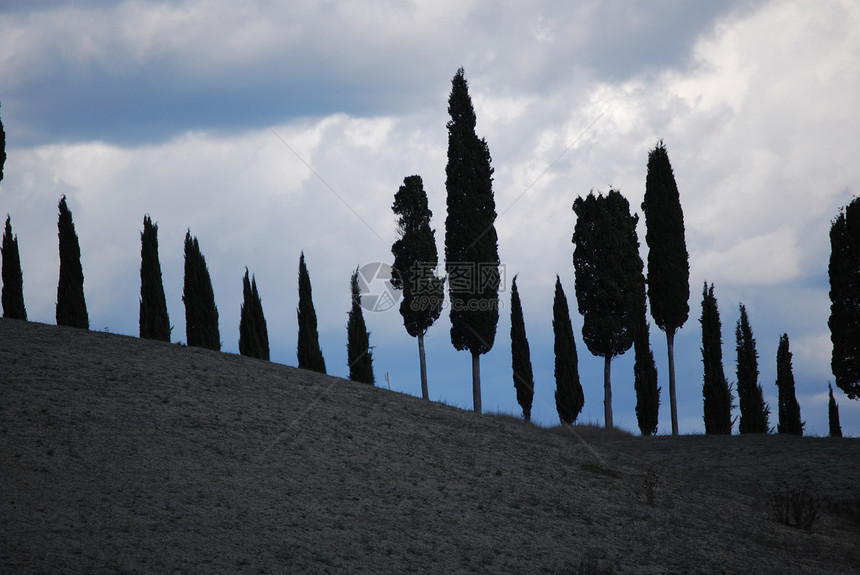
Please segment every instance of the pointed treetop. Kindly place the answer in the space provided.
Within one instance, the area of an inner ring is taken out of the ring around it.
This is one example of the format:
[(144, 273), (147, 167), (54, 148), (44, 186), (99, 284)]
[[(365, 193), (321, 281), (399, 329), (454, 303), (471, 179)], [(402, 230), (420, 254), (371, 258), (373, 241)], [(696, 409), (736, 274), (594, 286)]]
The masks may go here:
[(449, 104), (448, 111), (451, 118), (447, 125), (450, 132), (456, 127), (461, 129), (474, 131), (476, 124), (476, 116), (468, 90), (468, 83), (465, 77), (463, 67), (460, 66), (452, 80), (452, 88), (449, 97)]

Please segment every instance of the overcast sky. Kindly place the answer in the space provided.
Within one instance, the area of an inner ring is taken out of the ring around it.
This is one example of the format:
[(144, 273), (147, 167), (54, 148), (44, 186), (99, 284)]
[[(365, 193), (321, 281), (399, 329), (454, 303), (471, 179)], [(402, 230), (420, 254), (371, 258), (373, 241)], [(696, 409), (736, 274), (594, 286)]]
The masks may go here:
[[(800, 409), (809, 433), (827, 435), (827, 381), (831, 382), (827, 261), (830, 220), (860, 191), (860, 5), (851, 0), (701, 2), (620, 0), (289, 2), (205, 0), (176, 2), (20, 1), (0, 4), (0, 116), (6, 129), (8, 158), (0, 192), (0, 213), (9, 213), (20, 244), (26, 308), (32, 321), (54, 323), (58, 271), (57, 202), (66, 194), (80, 240), (91, 329), (138, 335), (140, 232), (146, 212), (159, 224), (160, 254), (174, 341), (186, 340), (182, 293), (183, 239), (188, 228), (198, 239), (213, 280), (224, 351), (236, 353), (244, 267), (255, 273), (269, 328), (273, 361), (296, 365), (297, 262), (303, 249), (311, 276), (323, 350), (330, 373), (345, 376), (349, 275), (357, 265), (390, 261), (396, 225), (390, 206), (404, 176), (420, 174), (428, 193), (440, 254), (444, 253), (447, 98), (455, 70), (464, 66), (482, 135), (493, 156), (499, 249), (507, 279), (494, 349), (482, 358), (484, 410), (519, 413), (510, 368), (509, 280), (517, 273), (536, 378), (535, 421), (555, 424), (551, 315), (555, 274), (560, 276), (569, 299), (586, 402), (579, 420), (603, 422), (602, 359), (589, 354), (581, 339), (582, 318), (576, 311), (572, 263), (573, 199), (590, 191), (621, 190), (640, 217), (639, 238), (645, 256), (643, 199), (648, 151), (664, 139), (680, 190), (691, 269), (690, 317), (676, 339), (680, 430), (702, 434), (701, 298), (703, 281), (713, 282), (722, 316), (725, 375), (735, 381), (735, 331), (739, 303), (746, 304), (759, 352), (760, 381), (776, 425), (776, 350), (780, 334), (789, 334)], [(378, 384), (420, 396), (416, 341), (406, 333), (397, 309), (367, 314)], [(452, 349), (446, 312), (426, 336), (431, 399), (471, 408), (470, 355)], [(615, 424), (636, 431), (631, 351), (612, 362)], [(659, 431), (670, 431), (665, 335), (652, 326), (652, 341), (662, 388)], [(837, 393), (844, 433), (860, 436), (860, 403)]]

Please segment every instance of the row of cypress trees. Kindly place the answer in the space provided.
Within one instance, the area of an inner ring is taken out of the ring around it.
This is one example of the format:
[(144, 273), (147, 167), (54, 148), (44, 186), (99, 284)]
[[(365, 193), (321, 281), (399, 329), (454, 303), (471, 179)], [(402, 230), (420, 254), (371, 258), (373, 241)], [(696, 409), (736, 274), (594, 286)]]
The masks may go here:
[[(642, 434), (656, 433), (660, 390), (650, 342), (646, 308), (646, 289), (652, 317), (667, 339), (672, 434), (678, 434), (673, 335), (686, 323), (689, 313), (689, 258), (685, 244), (683, 215), (678, 189), (665, 146), (661, 140), (648, 155), (645, 196), (641, 207), (646, 219), (646, 239), (649, 249), (646, 282), (635, 229), (638, 217), (630, 214), (628, 202), (614, 189), (607, 194), (576, 199), (573, 207), (578, 217), (573, 237), (577, 303), (584, 320), (583, 338), (590, 352), (604, 358), (604, 406), (606, 427), (612, 427), (610, 359), (635, 347), (634, 384), (637, 395), (636, 417)], [(455, 349), (469, 349), (472, 355), (473, 406), (480, 413), (479, 356), (492, 348), (499, 307), (486, 304), (480, 313), (468, 313), (475, 301), (498, 302), (498, 255), (489, 149), (485, 141), (475, 136), (475, 115), (462, 67), (453, 78), (449, 102), (447, 179), (446, 262), (451, 298), (451, 339)], [(416, 324), (416, 307), (410, 285), (424, 285), (424, 295), (440, 293), (443, 280), (431, 275), (417, 276), (413, 268), (416, 261), (437, 263), (429, 210), (419, 176), (410, 176), (398, 192), (394, 206), (400, 237), (393, 247), (396, 276), (410, 280), (392, 282), (405, 292), (401, 310), (408, 333), (419, 338), (422, 396), (428, 397), (422, 336), (439, 315), (439, 307), (422, 308), (424, 324)], [(723, 374), (719, 316), (712, 287), (706, 285), (703, 297), (703, 344), (705, 417), (707, 433), (732, 433), (732, 394)], [(758, 383), (757, 352), (745, 308), (741, 304), (737, 330), (738, 378), (742, 433), (767, 431), (769, 411)], [(575, 342), (564, 327), (570, 321), (562, 288), (557, 280), (553, 323), (556, 342), (556, 401), (561, 421), (573, 421), (583, 406), (577, 401), (582, 389), (570, 366), (576, 364)], [(511, 299), (511, 348), (514, 385), (525, 420), (530, 418), (534, 384), (518, 289), (514, 277)], [(782, 337), (778, 354), (779, 432), (802, 434), (803, 426), (795, 396), (787, 334)], [(483, 266), (493, 274), (489, 287), (473, 277), (468, 290), (458, 288), (463, 261)], [(850, 302), (860, 301), (857, 250), (844, 257), (854, 275), (846, 291)], [(833, 239), (834, 252), (851, 252), (842, 246), (859, 245), (843, 222), (842, 244)], [(860, 318), (849, 318), (848, 325), (860, 331)], [(442, 296), (423, 298), (441, 306)], [(438, 291), (427, 287), (434, 280), (440, 283)], [(860, 353), (845, 353), (846, 358), (860, 358)], [(410, 190), (412, 201), (403, 202)], [(835, 266), (831, 261), (831, 283)]]
[[(703, 288), (702, 315), (700, 320), (702, 327), (702, 356), (705, 374), (703, 389), (705, 429), (707, 434), (731, 434), (735, 422), (730, 414), (734, 407), (732, 393), (723, 371), (722, 358), (721, 322), (713, 285), (705, 283)], [(739, 304), (740, 316), (736, 325), (737, 385), (740, 413), (738, 429), (740, 433), (766, 433), (770, 431), (769, 423), (770, 411), (764, 400), (762, 387), (758, 382), (758, 355), (754, 338), (745, 305)], [(796, 397), (789, 338), (786, 333), (780, 337), (777, 353), (778, 422), (776, 429), (778, 433), (802, 435), (804, 426)], [(830, 388), (831, 405), (829, 416), (832, 435), (840, 434), (838, 419), (838, 410)]]
[[(184, 280), (182, 300), (186, 310), (186, 336), (188, 345), (216, 350), (221, 348), (217, 308), (209, 272), (197, 239), (188, 230), (184, 244)], [(84, 292), (84, 278), (81, 263), (81, 252), (71, 213), (64, 195), (60, 200), (58, 221), (60, 264), (56, 311), (57, 325), (89, 329), (89, 323)], [(144, 217), (141, 238), (139, 333), (140, 338), (170, 341), (171, 331), (158, 252), (158, 227), (147, 213)], [(246, 267), (243, 279), (243, 301), (240, 312), (239, 350), (242, 355), (269, 360), (270, 354), (267, 326), (255, 279)], [(309, 275), (302, 252), (299, 265), (299, 340), (297, 352), (300, 367), (325, 373), (325, 363), (319, 346), (316, 317), (313, 307)], [(11, 217), (7, 216), (2, 243), (2, 297), (3, 317), (27, 320), (23, 294), (23, 281), (17, 237), (12, 232)], [(348, 326), (348, 359), (351, 379), (373, 384), (372, 356), (368, 333), (363, 318), (356, 269), (350, 284), (352, 302)]]
[[(446, 166), (447, 215), (445, 225), (445, 261), (450, 299), (451, 341), (456, 350), (469, 350), (472, 357), (473, 409), (481, 412), (480, 356), (492, 349), (499, 315), (498, 297), (500, 278), (490, 153), (486, 140), (475, 135), (476, 117), (462, 67), (453, 78), (448, 103), (448, 162)], [(659, 388), (647, 331), (645, 283), (635, 230), (637, 217), (630, 215), (628, 202), (614, 189), (605, 197), (591, 195), (574, 203), (579, 222), (573, 238), (579, 310), (586, 318), (583, 334), (590, 351), (605, 358), (605, 410), (607, 427), (612, 427), (610, 360), (636, 343), (637, 410), (644, 433), (656, 432), (656, 411), (659, 404)], [(400, 310), (408, 333), (418, 338), (422, 396), (428, 398), (423, 336), (441, 313), (444, 279), (434, 276), (437, 260), (433, 231), (429, 225), (431, 215), (419, 176), (409, 176), (398, 191), (392, 208), (398, 217), (398, 239), (391, 249), (395, 257), (393, 286), (404, 291)], [(557, 288), (554, 321), (556, 340), (557, 401), (561, 421), (573, 422), (582, 407), (572, 330), (564, 296)], [(525, 418), (529, 420), (534, 384), (519, 295), (515, 280), (512, 286), (512, 365), (516, 391)], [(688, 272), (681, 220), (680, 231), (682, 264), (675, 266)], [(659, 321), (661, 328), (672, 329), (674, 318)], [(668, 225), (666, 235), (677, 234), (677, 226)], [(655, 176), (651, 189), (666, 184)], [(655, 239), (652, 251), (664, 250)], [(660, 202), (655, 200), (656, 212), (664, 211)], [(659, 216), (654, 216), (652, 226), (660, 226)], [(681, 213), (674, 186), (676, 212)], [(665, 296), (653, 289), (652, 299)], [(669, 177), (674, 181), (666, 158)]]
[[(644, 202), (648, 247), (648, 278), (646, 283), (635, 230), (638, 217), (630, 214), (628, 202), (616, 191), (577, 199), (573, 207), (578, 219), (573, 237), (577, 303), (584, 320), (583, 338), (590, 352), (604, 358), (604, 403), (606, 427), (612, 428), (611, 359), (635, 347), (636, 416), (643, 434), (655, 433), (660, 390), (650, 344), (645, 299), (646, 288), (652, 316), (667, 338), (672, 434), (678, 434), (673, 338), (689, 315), (689, 267), (679, 193), (663, 141), (649, 152)], [(451, 341), (456, 349), (471, 351), (474, 410), (481, 412), (479, 357), (492, 348), (498, 320), (499, 265), (490, 153), (486, 141), (475, 134), (476, 118), (462, 67), (453, 78), (449, 104), (445, 253), (451, 303)], [(435, 276), (437, 257), (426, 197), (420, 176), (409, 176), (394, 199), (400, 237), (391, 249), (395, 257), (395, 287), (405, 290), (401, 310), (408, 333), (418, 338), (423, 397), (428, 398), (423, 336), (441, 312), (444, 279)], [(833, 369), (839, 386), (853, 399), (859, 392), (860, 276), (860, 204), (855, 200), (836, 218), (831, 229), (831, 333), (834, 344)], [(185, 278), (186, 334), (189, 344), (220, 349), (217, 313), (208, 272), (198, 242), (187, 232), (185, 244)], [(703, 349), (706, 432), (731, 433), (732, 393), (722, 373), (718, 313), (712, 287), (703, 294)], [(60, 280), (58, 284), (57, 324), (88, 328), (79, 245), (65, 197), (60, 201)], [(738, 392), (741, 410), (740, 432), (767, 432), (769, 411), (757, 381), (757, 355), (744, 305), (737, 328)], [(169, 328), (157, 256), (157, 229), (146, 216), (142, 236), (141, 293), (141, 336), (169, 340)], [(526, 419), (530, 417), (533, 381), (519, 295), (514, 278), (512, 289), (512, 360), (515, 388)], [(245, 269), (239, 351), (255, 357), (268, 358), (268, 339), (256, 282)], [(302, 253), (299, 274), (299, 366), (325, 372), (310, 295), (310, 282)], [(348, 354), (351, 377), (373, 381), (369, 338), (361, 311), (356, 269), (350, 284), (352, 303), (348, 327)], [(779, 432), (802, 433), (786, 336), (782, 336), (778, 353)], [(3, 245), (4, 315), (8, 303), (10, 317), (26, 317), (22, 294), (17, 243), (7, 216)], [(568, 344), (561, 344), (556, 359), (557, 402), (561, 421), (576, 417), (582, 407), (576, 400), (578, 382), (563, 365), (577, 364), (572, 329)], [(571, 323), (558, 276), (553, 327), (557, 340), (568, 338), (563, 325)], [(5, 159), (5, 136), (0, 122), (0, 175)], [(718, 332), (705, 334), (705, 325)]]
[[(84, 278), (80, 258), (81, 252), (71, 212), (68, 207), (65, 196), (62, 196), (59, 203), (58, 231), (60, 264), (55, 318), (58, 325), (89, 329), (89, 321), (83, 289)], [(17, 237), (12, 233), (11, 216), (7, 215), (0, 253), (2, 257), (2, 297), (3, 317), (15, 319), (28, 320), (23, 294), (23, 278)]]

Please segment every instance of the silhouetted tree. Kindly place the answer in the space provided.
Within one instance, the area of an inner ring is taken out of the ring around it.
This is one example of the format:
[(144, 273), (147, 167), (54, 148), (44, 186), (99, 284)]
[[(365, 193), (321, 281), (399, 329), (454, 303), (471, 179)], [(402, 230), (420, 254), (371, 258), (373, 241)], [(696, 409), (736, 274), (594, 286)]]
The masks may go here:
[(567, 300), (558, 275), (557, 278), (553, 306), (553, 323), (555, 366), (554, 371), (556, 383), (555, 400), (560, 422), (569, 425), (575, 422), (584, 405), (584, 396), (578, 373), (578, 359)]
[(57, 325), (88, 329), (89, 322), (83, 287), (84, 278), (81, 263), (81, 251), (72, 216), (68, 208), (65, 195), (60, 199), (58, 225), (60, 267), (57, 296), (56, 315)]
[(523, 411), (523, 417), (525, 421), (530, 421), (530, 417), (534, 393), (534, 384), (533, 371), (530, 356), (530, 350), (525, 329), (522, 306), (517, 287), (515, 275), (512, 282), (511, 295), (511, 341), (513, 380), (517, 396), (517, 400)]
[(139, 337), (164, 341), (170, 341), (171, 330), (163, 285), (162, 274), (158, 251), (157, 224), (153, 224), (149, 215), (145, 215), (141, 235), (141, 259), (140, 276), (141, 282), (139, 316)]
[(184, 268), (184, 286), (182, 299), (185, 305), (187, 345), (197, 347), (220, 350), (221, 342), (218, 322), (219, 318), (208, 268), (196, 237), (192, 237), (188, 229), (185, 239), (184, 248), (185, 263)]
[(27, 315), (23, 295), (23, 279), (17, 237), (12, 235), (11, 218), (7, 216), (0, 254), (2, 258), (2, 296), (3, 318), (27, 320)]
[(468, 349), (472, 356), (473, 407), (476, 412), (481, 413), (480, 370), (480, 356), (488, 352), (493, 346), (499, 316), (498, 295), (500, 280), (497, 235), (494, 225), (496, 214), (492, 185), (491, 157), (486, 141), (475, 134), (476, 119), (463, 69), (461, 67), (453, 78), (448, 109), (451, 119), (447, 124), (448, 134), (448, 162), (446, 168), (447, 211), (445, 245), (447, 270), (451, 303), (450, 313), (452, 345), (458, 350)]
[(246, 267), (243, 279), (243, 302), (240, 309), (239, 344), (239, 350), (241, 355), (267, 360), (270, 358), (270, 352), (267, 325), (264, 315), (261, 301), (256, 284), (255, 277), (249, 277), (249, 271)]
[(791, 361), (792, 355), (789, 349), (789, 339), (786, 333), (780, 337), (777, 354), (777, 374), (776, 385), (778, 389), (778, 422), (777, 429), (778, 433), (802, 435), (805, 424), (801, 421), (801, 417), (799, 405), (796, 399), (795, 388), (795, 383)]
[(398, 217), (397, 228), (398, 238), (392, 246), (394, 261), (391, 283), (393, 288), (403, 290), (403, 298), (400, 305), (400, 311), (407, 333), (418, 340), (422, 398), (429, 400), (424, 341), (424, 335), (441, 314), (444, 295), (444, 279), (437, 277), (435, 271), (438, 265), (438, 255), (435, 238), (435, 232), (430, 226), (431, 213), (421, 177), (414, 175), (405, 178), (403, 184), (395, 195), (392, 210)]
[(573, 254), (576, 294), (579, 312), (584, 318), (582, 334), (585, 344), (591, 353), (604, 358), (604, 397), (605, 427), (610, 430), (613, 426), (610, 368), (612, 358), (625, 352), (630, 348), (641, 323), (641, 309), (640, 294), (644, 290), (643, 265), (638, 252), (639, 245), (636, 233), (637, 215), (630, 216), (628, 201), (617, 190), (610, 190), (606, 196), (590, 193), (585, 199), (578, 197), (573, 204), (577, 219), (572, 240), (576, 247)]
[(351, 308), (348, 315), (347, 333), (348, 337), (347, 348), (349, 375), (350, 380), (374, 385), (375, 381), (372, 362), (372, 354), (369, 339), (370, 335), (366, 327), (361, 304), (361, 296), (358, 279), (359, 268), (356, 268), (350, 279), (351, 303)]
[(658, 374), (650, 342), (650, 326), (647, 319), (647, 301), (644, 278), (642, 275), (640, 262), (640, 288), (636, 294), (638, 326), (634, 338), (634, 387), (636, 395), (636, 403), (635, 410), (638, 426), (643, 436), (656, 435), (658, 428), (660, 397), (661, 389), (658, 385)]
[(674, 335), (687, 321), (689, 310), (689, 260), (685, 242), (683, 214), (676, 182), (666, 149), (662, 140), (649, 152), (644, 200), (642, 206), (646, 221), (646, 242), (649, 247), (647, 283), (651, 312), (657, 326), (666, 333), (669, 367), (669, 389), (672, 429), (672, 435), (678, 435), (678, 424), (674, 359)]
[(733, 405), (732, 395), (724, 373), (722, 358), (722, 347), (721, 322), (713, 284), (709, 286), (706, 281), (703, 288), (702, 315), (700, 321), (702, 328), (702, 346), (701, 350), (704, 369), (703, 395), (704, 401), (704, 421), (706, 434), (731, 434), (733, 425), (731, 412)]
[(743, 434), (750, 433), (767, 433), (769, 429), (769, 407), (764, 403), (762, 386), (758, 384), (757, 350), (745, 307), (740, 303), (740, 316), (736, 328), (737, 370), (737, 385), (740, 409), (739, 432)]
[(643, 307), (640, 326), (636, 333), (634, 341), (634, 386), (636, 394), (636, 405), (635, 410), (638, 426), (643, 436), (656, 435), (658, 428), (658, 421), (661, 389), (658, 385), (658, 375), (649, 336), (650, 329)]
[(3, 125), (2, 120), (0, 120), (0, 181), (2, 181), (4, 177), (4, 168), (7, 155), (5, 151), (6, 143), (5, 131)]
[(320, 348), (317, 327), (317, 320), (312, 298), (312, 292), (311, 283), (303, 252), (300, 254), (298, 288), (299, 299), (297, 311), (298, 321), (298, 341), (297, 345), (298, 367), (326, 374), (326, 369), (324, 358)]
[(829, 391), (829, 404), (828, 408), (829, 432), (830, 437), (842, 437), (842, 432), (839, 417), (839, 411), (833, 393), (832, 386), (828, 383)]
[(831, 250), (829, 266), (831, 313), (828, 323), (831, 332), (832, 350), (832, 358), (831, 365), (837, 387), (843, 390), (850, 399), (857, 399), (860, 395), (860, 198), (855, 197), (839, 214), (832, 224), (830, 232)]

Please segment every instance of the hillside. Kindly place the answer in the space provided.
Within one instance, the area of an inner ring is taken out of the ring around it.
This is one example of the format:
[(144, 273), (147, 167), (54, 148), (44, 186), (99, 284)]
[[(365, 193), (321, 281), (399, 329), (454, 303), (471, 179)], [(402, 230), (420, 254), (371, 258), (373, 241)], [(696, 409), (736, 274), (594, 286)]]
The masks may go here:
[[(378, 388), (243, 357), (123, 336), (0, 319), (0, 573), (639, 573), (846, 573), (860, 571), (860, 525), (847, 509), (860, 476), (860, 442), (855, 439), (786, 438), (624, 437), (588, 428), (543, 430), (508, 417), (483, 416)], [(775, 521), (770, 499), (780, 479), (796, 486), (808, 476), (825, 503), (811, 533)]]

